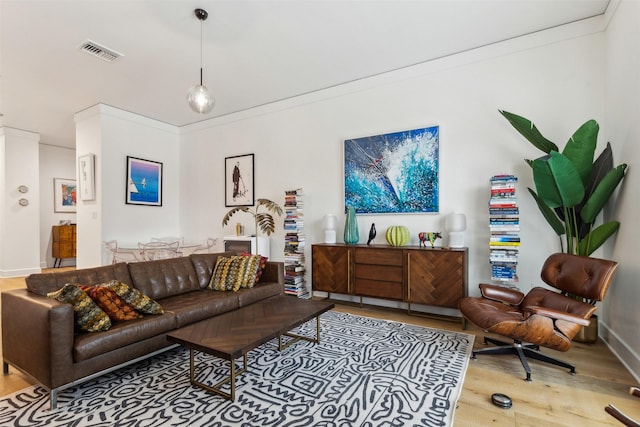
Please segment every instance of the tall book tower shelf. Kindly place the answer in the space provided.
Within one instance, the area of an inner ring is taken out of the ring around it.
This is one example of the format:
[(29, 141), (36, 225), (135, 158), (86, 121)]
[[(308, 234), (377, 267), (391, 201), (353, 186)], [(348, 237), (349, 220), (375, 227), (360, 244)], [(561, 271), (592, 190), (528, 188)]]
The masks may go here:
[(490, 253), (491, 280), (510, 287), (516, 287), (515, 283), (519, 281), (517, 273), (517, 267), (520, 243), (519, 209), (517, 204), (516, 191), (517, 176), (512, 175), (496, 175), (491, 178), (491, 191), (489, 205)]
[(304, 206), (302, 189), (285, 191), (285, 199), (284, 210), (286, 216), (284, 220), (285, 241), (284, 254), (285, 282), (285, 293), (306, 299), (310, 298), (310, 294), (306, 286), (305, 277), (305, 243), (303, 210)]

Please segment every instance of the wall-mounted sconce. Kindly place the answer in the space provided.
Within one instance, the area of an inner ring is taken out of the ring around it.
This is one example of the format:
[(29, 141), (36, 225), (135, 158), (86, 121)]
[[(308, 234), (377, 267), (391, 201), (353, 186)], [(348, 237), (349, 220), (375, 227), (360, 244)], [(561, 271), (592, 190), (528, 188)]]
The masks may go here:
[(29, 202), (28, 199), (24, 198), (20, 198), (18, 201), (20, 206), (24, 206), (22, 207), (28, 206)]
[(18, 187), (18, 191), (23, 194), (28, 192), (29, 190), (29, 188), (25, 185), (21, 185)]

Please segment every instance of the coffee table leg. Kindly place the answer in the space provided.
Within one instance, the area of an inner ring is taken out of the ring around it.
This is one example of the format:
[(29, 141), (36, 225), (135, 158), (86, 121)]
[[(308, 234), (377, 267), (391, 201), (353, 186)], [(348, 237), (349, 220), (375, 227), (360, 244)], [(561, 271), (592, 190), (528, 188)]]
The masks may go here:
[(316, 338), (296, 334), (288, 332), (283, 335), (293, 338), (286, 343), (283, 345), (282, 338), (282, 334), (279, 338), (279, 350), (281, 351), (292, 345), (300, 340), (304, 340), (315, 343), (320, 343), (320, 316), (316, 316)]
[[(191, 384), (198, 387), (233, 401), (235, 400), (235, 382), (236, 376), (246, 372), (247, 368), (247, 355), (243, 354), (243, 368), (236, 371), (235, 360), (229, 360), (230, 364), (230, 375), (213, 386), (208, 385), (196, 380), (195, 375), (194, 350), (190, 348), (190, 380)], [(221, 390), (221, 388), (225, 383), (230, 383), (230, 392), (228, 393)]]

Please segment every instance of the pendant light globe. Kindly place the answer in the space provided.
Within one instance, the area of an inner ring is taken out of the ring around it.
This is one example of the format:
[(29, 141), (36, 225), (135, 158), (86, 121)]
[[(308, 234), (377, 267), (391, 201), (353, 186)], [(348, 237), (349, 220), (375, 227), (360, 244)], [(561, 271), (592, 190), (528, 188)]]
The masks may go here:
[(202, 114), (206, 114), (212, 111), (215, 105), (215, 100), (210, 94), (206, 86), (200, 84), (192, 87), (189, 91), (187, 95), (187, 100), (190, 107), (194, 112)]

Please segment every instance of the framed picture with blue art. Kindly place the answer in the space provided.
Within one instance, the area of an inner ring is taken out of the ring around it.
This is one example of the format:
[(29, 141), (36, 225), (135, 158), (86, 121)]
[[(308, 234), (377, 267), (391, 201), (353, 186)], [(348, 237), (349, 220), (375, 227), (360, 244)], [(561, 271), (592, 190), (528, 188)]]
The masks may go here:
[(162, 189), (163, 163), (127, 156), (127, 175), (126, 198), (126, 203), (130, 204), (154, 206), (162, 206)]
[(54, 212), (61, 213), (72, 213), (76, 212), (77, 192), (77, 185), (75, 179), (54, 178)]
[(399, 213), (439, 213), (439, 126), (423, 128), (345, 140), (344, 147), (345, 208), (353, 206), (358, 214)]

